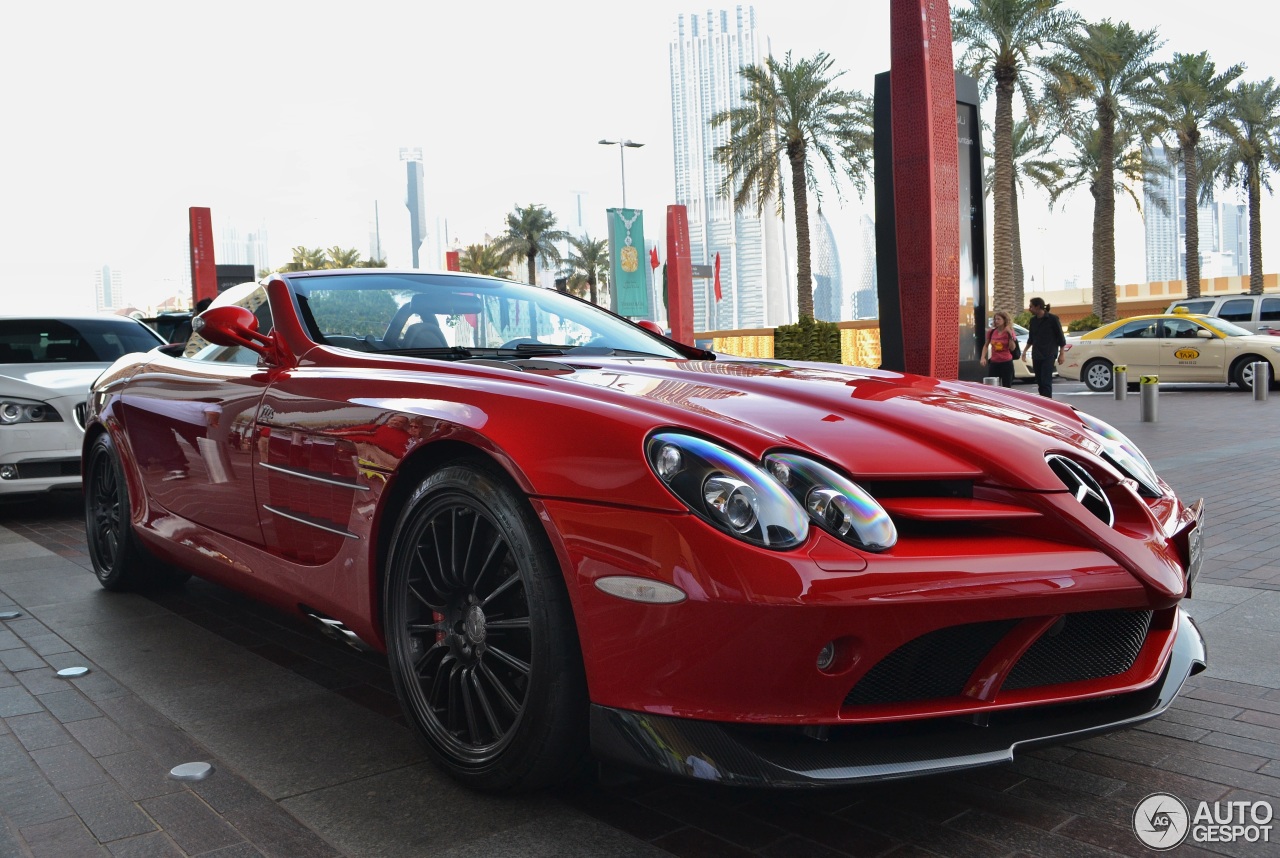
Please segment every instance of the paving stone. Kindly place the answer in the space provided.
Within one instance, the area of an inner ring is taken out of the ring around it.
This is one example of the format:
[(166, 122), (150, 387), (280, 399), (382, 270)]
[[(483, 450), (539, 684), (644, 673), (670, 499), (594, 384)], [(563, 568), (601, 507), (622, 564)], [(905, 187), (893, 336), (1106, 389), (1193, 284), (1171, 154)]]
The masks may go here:
[(39, 700), (56, 718), (65, 723), (101, 717), (103, 713), (76, 689), (72, 688), (66, 690), (39, 695)]
[(184, 790), (180, 792), (145, 800), (140, 803), (142, 807), (150, 816), (182, 850), (190, 854), (199, 854), (241, 842), (243, 838), (217, 814), (192, 793)]
[(136, 801), (177, 792), (184, 789), (181, 783), (168, 777), (168, 773), (173, 765), (163, 765), (149, 753), (143, 750), (138, 750), (98, 757), (98, 762), (122, 788), (129, 797)]
[(64, 797), (97, 840), (106, 843), (155, 831), (157, 827), (116, 784), (108, 782), (65, 792)]
[(27, 826), (20, 829), (20, 834), (25, 841), (33, 858), (100, 858), (107, 853), (79, 819), (74, 816), (50, 822)]
[(44, 710), (27, 715), (17, 716), (7, 719), (10, 729), (17, 738), (28, 751), (36, 750), (73, 742), (73, 737), (58, 720)]
[(110, 854), (115, 858), (183, 858), (184, 854), (163, 831), (149, 834), (117, 841), (107, 844)]
[(0, 717), (4, 718), (44, 711), (44, 707), (32, 695), (19, 685), (0, 687)]
[(61, 791), (102, 783), (108, 779), (105, 770), (78, 744), (70, 743), (32, 751), (31, 756), (45, 776), (54, 787)]
[(104, 716), (67, 723), (66, 729), (86, 751), (96, 758), (125, 752), (137, 749), (136, 742), (120, 730), (114, 722)]
[(47, 662), (41, 657), (25, 645), (20, 648), (0, 650), (0, 666), (14, 673), (39, 668), (47, 668)]

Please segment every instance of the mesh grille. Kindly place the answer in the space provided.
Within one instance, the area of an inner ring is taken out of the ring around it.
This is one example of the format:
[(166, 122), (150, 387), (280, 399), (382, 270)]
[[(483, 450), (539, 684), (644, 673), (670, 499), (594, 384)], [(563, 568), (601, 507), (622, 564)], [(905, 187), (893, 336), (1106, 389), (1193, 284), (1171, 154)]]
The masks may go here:
[(1013, 690), (1114, 676), (1125, 672), (1133, 665), (1145, 640), (1152, 615), (1151, 611), (1096, 611), (1068, 615), (1033, 644), (1015, 666), (1002, 689)]
[(845, 706), (923, 700), (948, 697), (960, 694), (970, 676), (995, 644), (1017, 624), (1017, 619), (955, 626), (934, 631), (903, 644), (878, 663), (854, 686), (845, 699)]
[(84, 430), (87, 413), (87, 403), (82, 402), (77, 404), (74, 409), (74, 418), (76, 423), (80, 429)]

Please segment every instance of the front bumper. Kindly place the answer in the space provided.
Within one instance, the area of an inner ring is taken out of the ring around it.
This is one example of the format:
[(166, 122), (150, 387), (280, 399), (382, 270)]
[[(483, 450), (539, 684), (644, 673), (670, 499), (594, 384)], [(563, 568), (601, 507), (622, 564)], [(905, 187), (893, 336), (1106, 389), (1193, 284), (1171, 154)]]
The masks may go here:
[(820, 728), (773, 728), (685, 719), (592, 705), (590, 730), (593, 752), (600, 758), (638, 769), (741, 786), (804, 788), (838, 786), (944, 772), (1011, 761), (1015, 753), (1038, 745), (1061, 743), (1127, 727), (1155, 718), (1168, 708), (1188, 677), (1204, 669), (1208, 659), (1204, 639), (1190, 617), (1180, 607), (1177, 611), (1176, 634), (1169, 661), (1159, 679), (1147, 688), (1102, 699), (991, 712), (981, 720), (954, 718)]

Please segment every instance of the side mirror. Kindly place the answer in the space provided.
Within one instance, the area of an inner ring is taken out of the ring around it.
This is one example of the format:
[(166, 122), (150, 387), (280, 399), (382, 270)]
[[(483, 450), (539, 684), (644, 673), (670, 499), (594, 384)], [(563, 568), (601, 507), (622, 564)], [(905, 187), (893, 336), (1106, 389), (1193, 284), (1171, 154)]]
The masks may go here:
[(246, 308), (232, 305), (209, 309), (195, 318), (192, 323), (193, 331), (210, 343), (223, 346), (243, 346), (263, 356), (269, 356), (270, 337), (259, 333), (257, 320), (253, 313)]
[(663, 328), (654, 321), (645, 319), (635, 322), (638, 326), (652, 333), (658, 334), (660, 336), (666, 336)]
[(1196, 334), (1196, 338), (1201, 338), (1208, 339), (1213, 338), (1213, 334), (1209, 331), (1202, 328), (1198, 328)]

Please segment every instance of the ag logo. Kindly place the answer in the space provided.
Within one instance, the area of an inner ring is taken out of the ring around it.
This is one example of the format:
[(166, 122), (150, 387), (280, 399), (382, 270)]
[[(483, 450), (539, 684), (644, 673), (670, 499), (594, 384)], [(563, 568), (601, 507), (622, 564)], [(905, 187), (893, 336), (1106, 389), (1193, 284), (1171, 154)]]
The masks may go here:
[(1174, 352), (1175, 358), (1179, 360), (1197, 360), (1201, 353), (1197, 350), (1192, 348), (1181, 348)]
[(1144, 845), (1154, 850), (1163, 851), (1177, 847), (1186, 839), (1189, 829), (1189, 816), (1185, 805), (1175, 796), (1165, 793), (1154, 793), (1143, 799), (1136, 807), (1133, 818), (1133, 827), (1136, 835)]

